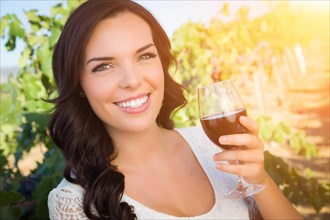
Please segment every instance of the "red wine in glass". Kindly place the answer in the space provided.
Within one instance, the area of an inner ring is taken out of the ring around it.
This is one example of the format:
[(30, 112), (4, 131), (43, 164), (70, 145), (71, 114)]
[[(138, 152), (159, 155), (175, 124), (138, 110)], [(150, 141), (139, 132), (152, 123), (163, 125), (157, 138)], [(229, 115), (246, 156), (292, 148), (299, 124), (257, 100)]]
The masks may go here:
[[(241, 148), (240, 146), (222, 145), (219, 142), (219, 137), (223, 135), (238, 134), (246, 133), (247, 130), (239, 121), (240, 116), (246, 116), (247, 114), (242, 100), (239, 94), (231, 80), (223, 81), (206, 86), (198, 88), (198, 98), (200, 121), (203, 129), (205, 133), (212, 142), (218, 146), (226, 150), (237, 150)], [(261, 184), (249, 184), (239, 175), (237, 187), (225, 194), (225, 198), (236, 199), (243, 198), (257, 193), (263, 190), (265, 186)], [(238, 160), (235, 164), (239, 165)]]
[(202, 127), (204, 131), (208, 137), (212, 142), (220, 147), (228, 150), (231, 149), (236, 149), (237, 147), (238, 146), (226, 145), (221, 145), (218, 140), (220, 136), (224, 135), (246, 133), (247, 131), (245, 127), (240, 124), (239, 119), (240, 116), (246, 116), (246, 110), (244, 109), (239, 109), (239, 110), (231, 112), (215, 114), (216, 115), (207, 116), (203, 117), (200, 119)]

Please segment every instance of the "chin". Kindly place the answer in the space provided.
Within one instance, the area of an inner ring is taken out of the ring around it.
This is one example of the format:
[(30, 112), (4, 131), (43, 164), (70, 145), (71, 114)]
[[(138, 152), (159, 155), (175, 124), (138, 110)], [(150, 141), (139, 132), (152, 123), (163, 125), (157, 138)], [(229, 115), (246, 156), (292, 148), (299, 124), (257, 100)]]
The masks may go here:
[(155, 120), (151, 122), (147, 122), (145, 121), (141, 123), (130, 124), (130, 126), (125, 130), (132, 132), (141, 132), (149, 129), (155, 126), (157, 126), (157, 124)]

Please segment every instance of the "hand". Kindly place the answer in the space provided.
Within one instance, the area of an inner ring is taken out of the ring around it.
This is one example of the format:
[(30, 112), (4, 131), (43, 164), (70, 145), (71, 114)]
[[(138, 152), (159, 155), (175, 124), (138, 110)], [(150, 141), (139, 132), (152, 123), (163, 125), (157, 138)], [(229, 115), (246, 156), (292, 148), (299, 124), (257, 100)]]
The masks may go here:
[[(214, 161), (218, 163), (216, 169), (233, 174), (241, 176), (249, 183), (256, 184), (263, 184), (266, 180), (267, 175), (264, 166), (264, 144), (258, 136), (259, 129), (259, 125), (255, 121), (244, 116), (241, 116), (239, 120), (242, 125), (249, 131), (243, 134), (237, 134), (221, 136), (219, 139), (220, 144), (227, 145), (234, 145), (240, 147), (239, 150), (226, 150), (222, 152), (218, 153), (214, 155)], [(225, 161), (235, 161), (239, 161), (239, 166), (235, 163), (225, 164), (220, 162)]]

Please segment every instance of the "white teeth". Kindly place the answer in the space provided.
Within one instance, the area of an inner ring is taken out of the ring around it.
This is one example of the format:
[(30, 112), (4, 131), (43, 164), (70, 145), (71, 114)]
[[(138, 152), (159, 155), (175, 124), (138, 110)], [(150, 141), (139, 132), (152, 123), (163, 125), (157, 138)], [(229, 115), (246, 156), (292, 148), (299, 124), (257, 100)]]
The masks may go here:
[(115, 103), (119, 106), (123, 108), (137, 108), (141, 106), (145, 103), (147, 102), (148, 98), (148, 96), (144, 96), (144, 97), (139, 98), (135, 100), (132, 100), (127, 102), (123, 102)]

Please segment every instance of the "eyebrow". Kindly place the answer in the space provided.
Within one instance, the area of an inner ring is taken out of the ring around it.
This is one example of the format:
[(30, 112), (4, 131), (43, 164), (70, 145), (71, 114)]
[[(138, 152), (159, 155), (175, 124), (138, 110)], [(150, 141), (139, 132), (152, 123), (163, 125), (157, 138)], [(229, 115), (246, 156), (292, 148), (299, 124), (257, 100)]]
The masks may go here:
[[(87, 61), (86, 66), (91, 62), (94, 61), (107, 61), (115, 59), (112, 57), (105, 56), (107, 57), (99, 57), (91, 58), (91, 59)], [(150, 47), (155, 46), (154, 44), (150, 43), (151, 44), (147, 44), (147, 45), (140, 48), (136, 51), (136, 54), (141, 52), (149, 48)]]

